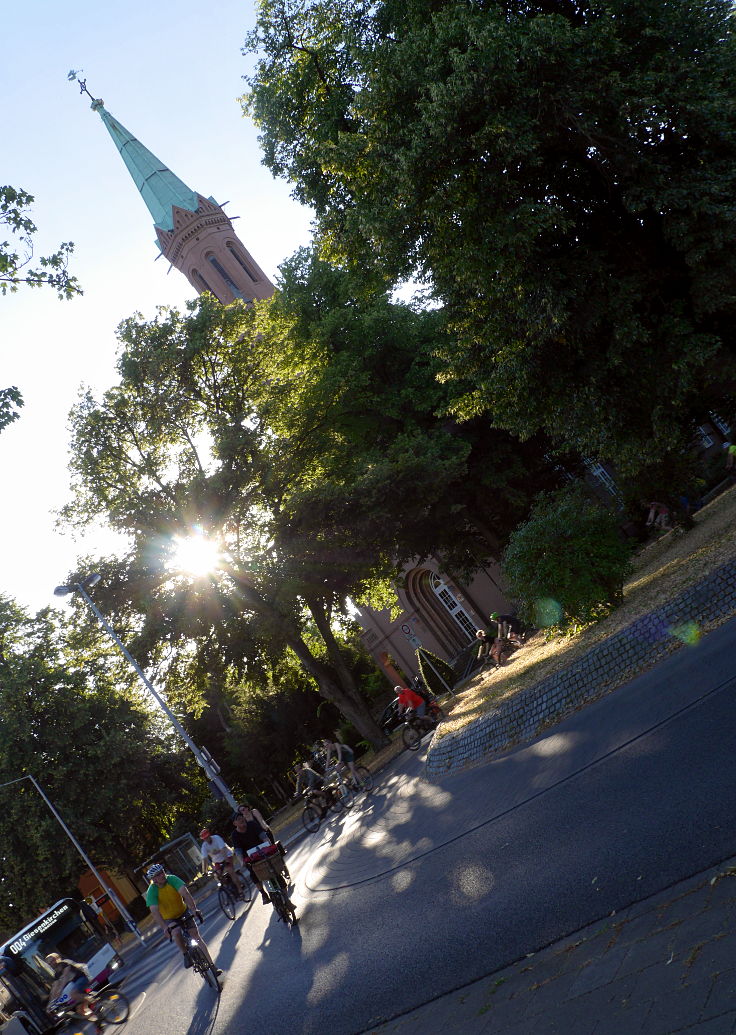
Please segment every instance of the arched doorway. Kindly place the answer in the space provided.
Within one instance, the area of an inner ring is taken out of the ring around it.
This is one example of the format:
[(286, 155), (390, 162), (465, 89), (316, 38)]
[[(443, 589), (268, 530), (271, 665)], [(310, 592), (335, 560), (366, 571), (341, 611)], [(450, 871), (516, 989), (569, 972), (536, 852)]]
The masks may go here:
[(453, 657), (474, 639), (477, 628), (477, 623), (439, 573), (428, 569), (415, 569), (406, 575), (406, 594), (409, 602), (432, 632), (445, 651), (448, 657)]

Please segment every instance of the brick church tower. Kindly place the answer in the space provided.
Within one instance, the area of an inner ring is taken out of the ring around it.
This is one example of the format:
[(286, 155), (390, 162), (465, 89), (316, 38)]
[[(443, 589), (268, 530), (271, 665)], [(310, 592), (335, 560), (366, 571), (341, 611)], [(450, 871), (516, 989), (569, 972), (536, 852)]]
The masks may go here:
[[(222, 208), (214, 199), (194, 192), (164, 165), (106, 110), (102, 100), (93, 98), (92, 109), (98, 112), (152, 216), (160, 250), (170, 263), (183, 273), (197, 292), (209, 291), (222, 303), (227, 304), (237, 298), (250, 301), (269, 297), (275, 291), (272, 284), (237, 236), (230, 220)], [(82, 90), (90, 95), (81, 82)]]

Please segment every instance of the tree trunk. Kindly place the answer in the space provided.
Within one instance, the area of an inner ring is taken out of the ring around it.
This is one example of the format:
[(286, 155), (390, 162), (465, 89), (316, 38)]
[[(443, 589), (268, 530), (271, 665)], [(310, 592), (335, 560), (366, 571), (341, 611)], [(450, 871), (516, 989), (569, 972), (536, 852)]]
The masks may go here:
[(241, 598), (248, 608), (269, 618), (281, 634), (285, 642), (294, 652), (304, 669), (316, 680), (320, 695), (335, 705), (345, 717), (375, 749), (387, 744), (387, 739), (356, 689), (343, 686), (338, 675), (333, 669), (314, 656), (303, 639), (299, 629), (261, 596), (247, 580), (241, 576), (239, 583)]
[(375, 748), (388, 742), (386, 736), (373, 718), (358, 689), (352, 672), (345, 662), (344, 656), (332, 630), (323, 599), (312, 598), (307, 600), (307, 605), (327, 649), (329, 658), (341, 685), (344, 694), (354, 702), (356, 707), (365, 717), (365, 729), (363, 729), (349, 716), (350, 720)]

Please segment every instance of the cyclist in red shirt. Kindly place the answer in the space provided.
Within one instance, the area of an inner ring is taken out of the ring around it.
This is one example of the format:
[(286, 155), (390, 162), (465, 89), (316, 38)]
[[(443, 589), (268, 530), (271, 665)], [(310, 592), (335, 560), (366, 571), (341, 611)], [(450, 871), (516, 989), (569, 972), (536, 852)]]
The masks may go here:
[(407, 687), (398, 686), (394, 687), (401, 713), (409, 708), (413, 709), (416, 715), (420, 716), (424, 716), (426, 712), (426, 702), (418, 693)]

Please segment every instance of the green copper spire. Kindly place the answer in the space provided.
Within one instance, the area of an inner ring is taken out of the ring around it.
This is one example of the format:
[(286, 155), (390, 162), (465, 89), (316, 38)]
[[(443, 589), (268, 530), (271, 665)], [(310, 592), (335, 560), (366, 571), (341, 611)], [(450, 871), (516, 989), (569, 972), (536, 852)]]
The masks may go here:
[(98, 111), (153, 218), (155, 226), (168, 231), (173, 230), (172, 206), (177, 206), (195, 213), (198, 207), (197, 195), (163, 164), (105, 109), (102, 100), (97, 99), (92, 102), (92, 109)]

